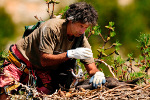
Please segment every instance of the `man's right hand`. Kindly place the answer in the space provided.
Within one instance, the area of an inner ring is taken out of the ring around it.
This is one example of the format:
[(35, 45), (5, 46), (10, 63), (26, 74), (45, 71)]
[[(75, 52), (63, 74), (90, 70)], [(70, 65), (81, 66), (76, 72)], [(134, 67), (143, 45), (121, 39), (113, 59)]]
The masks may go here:
[(92, 50), (88, 48), (80, 47), (81, 48), (72, 49), (67, 51), (67, 57), (69, 58), (82, 59), (88, 59), (92, 57), (93, 57), (93, 55)]

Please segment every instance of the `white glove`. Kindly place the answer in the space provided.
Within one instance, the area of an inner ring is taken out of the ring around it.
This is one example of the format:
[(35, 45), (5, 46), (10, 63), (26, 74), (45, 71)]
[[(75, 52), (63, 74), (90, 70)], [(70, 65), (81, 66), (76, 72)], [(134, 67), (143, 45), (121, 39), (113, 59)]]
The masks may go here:
[(93, 55), (92, 50), (88, 48), (80, 47), (81, 48), (72, 49), (67, 51), (67, 57), (69, 58), (82, 59), (88, 59), (92, 57), (93, 57)]
[(97, 88), (98, 84), (100, 86), (103, 82), (103, 85), (106, 81), (105, 77), (103, 72), (96, 72), (95, 75), (92, 76), (89, 82), (90, 83), (92, 83), (94, 88)]

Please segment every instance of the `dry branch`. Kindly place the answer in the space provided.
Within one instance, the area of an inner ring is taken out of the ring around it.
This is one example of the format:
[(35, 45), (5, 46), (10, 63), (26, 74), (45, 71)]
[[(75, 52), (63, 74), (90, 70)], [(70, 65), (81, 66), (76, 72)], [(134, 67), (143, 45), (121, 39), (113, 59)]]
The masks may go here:
[(110, 72), (114, 78), (118, 80), (117, 78), (111, 69), (113, 67), (107, 64), (107, 63), (102, 60), (98, 59), (95, 59), (96, 62), (100, 62), (104, 64), (108, 67)]

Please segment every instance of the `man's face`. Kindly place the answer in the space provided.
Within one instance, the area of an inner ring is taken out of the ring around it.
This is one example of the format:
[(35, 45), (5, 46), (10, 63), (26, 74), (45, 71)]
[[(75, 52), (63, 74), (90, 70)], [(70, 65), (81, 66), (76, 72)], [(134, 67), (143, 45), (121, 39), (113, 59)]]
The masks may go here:
[(87, 30), (86, 29), (91, 25), (87, 23), (83, 24), (79, 22), (76, 22), (72, 23), (71, 21), (70, 29), (73, 36), (78, 37), (79, 37), (83, 34), (85, 34), (83, 33)]

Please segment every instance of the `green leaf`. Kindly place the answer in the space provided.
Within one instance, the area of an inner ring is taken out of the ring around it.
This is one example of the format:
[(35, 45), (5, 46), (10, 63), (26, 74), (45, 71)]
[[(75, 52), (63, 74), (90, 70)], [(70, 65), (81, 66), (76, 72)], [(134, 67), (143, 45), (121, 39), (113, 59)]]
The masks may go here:
[(115, 46), (115, 50), (119, 51), (118, 50), (120, 49), (119, 46), (123, 45), (118, 42), (120, 41), (115, 41), (117, 42), (112, 44)]
[(145, 59), (144, 58), (144, 57), (140, 55), (139, 58), (141, 60)]
[(114, 22), (109, 22), (109, 26), (113, 27), (114, 26)]
[(146, 67), (146, 66), (145, 65), (139, 68), (141, 69), (139, 70), (144, 71)]
[(100, 32), (95, 32), (94, 35), (98, 35), (102, 33)]
[(114, 37), (116, 34), (114, 31), (112, 32), (110, 32), (110, 37)]
[(66, 6), (65, 9), (61, 10), (59, 14), (63, 15), (62, 16), (62, 18), (64, 18), (64, 14), (69, 8), (69, 6)]
[(133, 55), (133, 53), (131, 53), (127, 55), (129, 56), (127, 57), (132, 57)]
[(135, 62), (138, 63), (138, 59), (135, 59)]
[(111, 26), (106, 26), (104, 27), (109, 28)]
[(146, 48), (145, 51), (145, 53), (149, 52), (150, 50), (149, 48)]
[(150, 52), (148, 52), (148, 56), (150, 56)]
[(119, 41), (116, 41), (116, 46), (119, 46), (123, 44), (119, 43)]
[(95, 26), (91, 29), (93, 30), (95, 35), (99, 35), (101, 32), (100, 26), (98, 25)]

